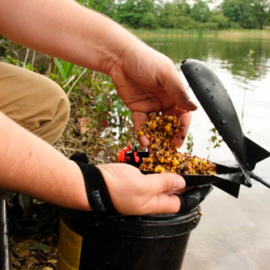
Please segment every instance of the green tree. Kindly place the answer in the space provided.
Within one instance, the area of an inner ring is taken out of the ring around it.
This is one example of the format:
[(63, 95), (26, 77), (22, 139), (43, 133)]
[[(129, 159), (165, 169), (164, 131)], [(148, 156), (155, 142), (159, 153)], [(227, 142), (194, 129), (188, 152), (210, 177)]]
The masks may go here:
[(155, 9), (154, 0), (128, 0), (126, 1), (121, 1), (118, 3), (117, 14), (118, 12), (117, 19), (120, 23), (121, 23), (134, 28), (138, 28), (141, 27), (141, 23), (145, 23), (144, 19), (143, 19), (146, 15), (146, 13), (149, 19), (150, 17), (150, 13), (152, 13), (151, 18), (152, 16), (152, 20), (155, 16)]
[(178, 25), (178, 21), (180, 16), (180, 12), (177, 6), (174, 2), (168, 2), (164, 4), (163, 8), (160, 13), (159, 20), (160, 26), (163, 28), (176, 28), (180, 25)]
[(158, 28), (158, 24), (156, 16), (152, 13), (151, 12), (147, 12), (140, 20), (139, 23), (139, 27), (150, 29), (154, 29)]
[(92, 8), (96, 10), (100, 8), (100, 12), (112, 18), (114, 18), (116, 15), (116, 10), (117, 6), (115, 1), (113, 0), (91, 0), (93, 1)]
[(214, 23), (216, 24), (218, 29), (225, 29), (229, 28), (229, 19), (220, 11), (213, 11), (210, 19), (209, 22)]
[(270, 1), (268, 0), (254, 0), (252, 4), (254, 12), (255, 19), (257, 26), (257, 28), (262, 29), (264, 28), (262, 27), (269, 25), (270, 21)]
[(195, 4), (193, 6), (190, 11), (190, 17), (196, 21), (203, 22), (208, 22), (210, 18), (211, 12), (209, 7), (207, 3), (201, 0), (196, 0)]
[(231, 22), (238, 23), (242, 27), (251, 29), (258, 28), (262, 29), (265, 26), (269, 25), (269, 14), (270, 0), (224, 0), (221, 6), (223, 14), (228, 17)]
[(189, 6), (191, 5), (189, 5), (187, 0), (174, 0), (173, 2), (177, 7), (177, 8), (180, 12), (181, 16), (189, 16), (191, 7)]

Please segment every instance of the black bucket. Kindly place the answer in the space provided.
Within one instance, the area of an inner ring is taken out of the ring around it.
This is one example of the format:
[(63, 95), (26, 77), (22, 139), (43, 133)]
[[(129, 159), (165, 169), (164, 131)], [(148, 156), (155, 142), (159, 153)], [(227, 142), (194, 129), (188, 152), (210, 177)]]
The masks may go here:
[(58, 250), (58, 270), (165, 270), (180, 270), (184, 257), (190, 233), (198, 224), (200, 220), (200, 208), (196, 207), (193, 211), (183, 214), (159, 215), (131, 216), (113, 216), (101, 217), (97, 216), (92, 212), (88, 212), (66, 209), (62, 209), (61, 214)]

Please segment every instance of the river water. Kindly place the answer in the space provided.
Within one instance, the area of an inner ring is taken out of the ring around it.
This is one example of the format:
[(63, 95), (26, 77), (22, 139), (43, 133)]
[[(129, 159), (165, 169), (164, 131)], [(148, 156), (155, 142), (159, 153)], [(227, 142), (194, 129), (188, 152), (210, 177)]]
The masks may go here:
[[(198, 227), (192, 232), (182, 270), (257, 270), (270, 269), (270, 189), (254, 181), (252, 188), (242, 187), (238, 200), (215, 187), (212, 192), (202, 204), (204, 214)], [(178, 66), (181, 61), (188, 58), (194, 58), (200, 60), (213, 70), (223, 83), (229, 94), (236, 109), (244, 134), (261, 146), (270, 151), (270, 38), (244, 39), (227, 36), (212, 37), (196, 36), (192, 37), (148, 38), (144, 39), (149, 45), (170, 57)], [(209, 148), (210, 130), (213, 126), (209, 119), (185, 81), (189, 93), (193, 101), (197, 103), (199, 107), (197, 111), (193, 113), (193, 119), (189, 130), (193, 137), (193, 154), (203, 157), (207, 157), (214, 162), (228, 162), (235, 164), (234, 157), (224, 142), (218, 147), (214, 149), (212, 143)], [(270, 183), (270, 158), (257, 164), (254, 172)], [(185, 152), (185, 146), (180, 150)], [(250, 54), (251, 49), (255, 54)], [(184, 79), (180, 71), (180, 76)]]

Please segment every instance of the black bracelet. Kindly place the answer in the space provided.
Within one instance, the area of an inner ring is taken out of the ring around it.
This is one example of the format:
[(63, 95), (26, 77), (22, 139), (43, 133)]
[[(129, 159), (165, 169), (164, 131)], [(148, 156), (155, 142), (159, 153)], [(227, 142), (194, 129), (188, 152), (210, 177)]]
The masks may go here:
[(84, 179), (86, 191), (89, 203), (93, 210), (98, 213), (106, 213), (104, 212), (113, 213), (117, 213), (112, 203), (106, 184), (104, 180), (103, 176), (100, 171), (95, 165), (89, 164), (75, 160), (75, 161), (81, 169)]

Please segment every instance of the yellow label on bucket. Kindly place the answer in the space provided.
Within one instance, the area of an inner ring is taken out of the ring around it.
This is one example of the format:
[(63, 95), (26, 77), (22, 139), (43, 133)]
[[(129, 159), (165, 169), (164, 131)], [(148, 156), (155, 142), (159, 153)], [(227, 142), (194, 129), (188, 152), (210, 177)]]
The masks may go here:
[(79, 270), (81, 252), (82, 246), (82, 236), (81, 236), (73, 231), (64, 223), (62, 219), (60, 219), (59, 239), (58, 244), (58, 264), (57, 269), (60, 270)]

